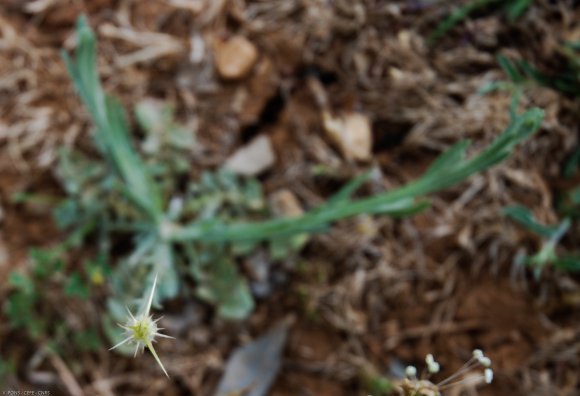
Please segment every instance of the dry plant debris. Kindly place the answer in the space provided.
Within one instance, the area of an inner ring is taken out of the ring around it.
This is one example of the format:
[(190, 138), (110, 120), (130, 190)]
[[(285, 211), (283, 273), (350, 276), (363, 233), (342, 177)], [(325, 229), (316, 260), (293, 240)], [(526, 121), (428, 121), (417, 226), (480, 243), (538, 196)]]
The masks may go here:
[[(0, 269), (0, 294), (4, 300), (10, 290), (7, 279), (10, 270), (27, 268), (29, 246), (51, 246), (63, 240), (51, 225), (45, 200), (14, 201), (14, 193), (60, 195), (49, 172), (62, 146), (88, 148), (88, 117), (74, 96), (59, 54), (60, 47), (74, 48), (73, 24), (78, 14), (85, 11), (100, 33), (100, 67), (107, 91), (118, 93), (126, 107), (148, 97), (171, 104), (181, 124), (196, 126), (197, 147), (191, 152), (190, 177), (196, 180), (203, 171), (220, 165), (246, 142), (263, 135), (269, 138), (277, 160), (261, 178), (268, 197), (285, 188), (306, 209), (316, 206), (369, 164), (377, 170), (364, 187), (364, 193), (394, 189), (419, 175), (440, 152), (462, 138), (470, 138), (478, 148), (485, 144), (507, 123), (511, 96), (503, 91), (481, 96), (477, 91), (490, 82), (507, 79), (495, 61), (497, 52), (532, 62), (544, 72), (560, 69), (559, 42), (578, 39), (579, 8), (571, 1), (535, 0), (527, 12), (511, 24), (489, 7), (453, 29), (433, 47), (426, 42), (434, 27), (456, 7), (470, 1), (303, 1), (291, 0), (177, 1), (6, 1), (0, 3), (0, 204), (4, 214), (0, 230), (0, 250), (6, 256)], [(539, 282), (513, 263), (518, 252), (536, 250), (542, 241), (501, 215), (504, 206), (525, 204), (543, 224), (556, 224), (555, 192), (576, 182), (560, 178), (562, 163), (578, 145), (578, 100), (539, 86), (523, 94), (521, 108), (535, 105), (546, 109), (542, 130), (503, 165), (433, 198), (430, 210), (410, 220), (374, 219), (373, 233), (353, 232), (359, 222), (343, 221), (330, 234), (313, 238), (302, 255), (268, 267), (268, 281), (274, 292), (260, 301), (253, 316), (243, 324), (224, 323), (193, 298), (170, 303), (167, 322), (182, 330), (176, 343), (159, 346), (175, 382), (168, 382), (153, 362), (118, 358), (96, 351), (75, 350), (74, 357), (51, 354), (22, 334), (9, 329), (4, 315), (0, 327), (1, 346), (0, 374), (11, 389), (51, 389), (56, 394), (212, 394), (233, 348), (256, 338), (291, 311), (300, 319), (290, 328), (283, 366), (270, 394), (276, 396), (369, 394), (361, 370), (374, 373), (373, 379), (396, 376), (406, 364), (419, 364), (429, 352), (438, 357), (444, 377), (463, 365), (472, 349), (481, 347), (494, 360), (495, 381), (488, 387), (464, 390), (485, 395), (526, 395), (577, 394), (579, 388), (577, 351), (580, 344), (580, 287), (577, 275), (548, 270)], [(321, 107), (307, 80), (318, 79), (328, 99), (327, 109), (333, 117), (364, 113), (370, 126), (372, 155), (362, 162), (348, 161), (340, 144), (327, 137)], [(44, 285), (46, 304), (61, 307), (52, 318), (83, 330), (95, 320), (107, 290), (99, 289), (93, 303), (63, 297), (60, 278)], [(237, 79), (225, 82), (217, 67), (214, 39), (243, 36), (259, 50), (258, 59)], [(573, 251), (580, 228), (576, 224), (562, 243), (563, 252)], [(70, 265), (79, 271), (83, 256), (92, 252), (82, 252)]]

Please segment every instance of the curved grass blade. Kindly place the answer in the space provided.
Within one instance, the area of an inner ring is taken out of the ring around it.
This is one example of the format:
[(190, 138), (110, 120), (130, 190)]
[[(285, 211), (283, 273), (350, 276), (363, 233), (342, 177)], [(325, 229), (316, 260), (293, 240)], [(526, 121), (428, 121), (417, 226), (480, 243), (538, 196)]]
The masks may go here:
[[(465, 159), (464, 154), (469, 144), (465, 142), (458, 143), (442, 155), (421, 178), (395, 190), (357, 200), (338, 200), (332, 205), (325, 204), (301, 217), (278, 219), (257, 223), (247, 223), (227, 224), (213, 221), (202, 224), (194, 223), (181, 228), (176, 228), (168, 238), (175, 240), (192, 241), (222, 242), (250, 240), (263, 240), (326, 229), (332, 222), (363, 213), (379, 213), (391, 215), (398, 215), (403, 208), (413, 208), (414, 200), (423, 196), (452, 186), (479, 172), (483, 171), (507, 158), (515, 146), (540, 128), (543, 117), (543, 111), (539, 109), (532, 109), (517, 117), (503, 133), (489, 146), (479, 154), (470, 159)], [(409, 211), (410, 214), (415, 213), (414, 209)]]
[(77, 46), (74, 59), (65, 52), (62, 54), (76, 89), (84, 103), (87, 107), (97, 127), (95, 138), (103, 153), (115, 171), (121, 178), (127, 187), (124, 191), (128, 198), (153, 219), (160, 220), (163, 213), (163, 206), (161, 193), (147, 170), (146, 166), (138, 155), (130, 140), (129, 131), (123, 111), (119, 102), (105, 96), (101, 85), (96, 67), (96, 40), (93, 32), (88, 25), (85, 17), (80, 17), (77, 23)]

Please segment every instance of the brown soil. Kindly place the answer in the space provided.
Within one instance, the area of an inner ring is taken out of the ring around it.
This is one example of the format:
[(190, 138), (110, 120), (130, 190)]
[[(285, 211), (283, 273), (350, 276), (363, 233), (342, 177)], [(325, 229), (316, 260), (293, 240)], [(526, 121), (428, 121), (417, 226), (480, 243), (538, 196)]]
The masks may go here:
[[(58, 196), (60, 192), (50, 173), (59, 146), (91, 147), (88, 117), (75, 95), (58, 52), (63, 47), (72, 49), (75, 17), (85, 11), (99, 36), (99, 66), (107, 90), (121, 98), (126, 107), (145, 97), (159, 98), (175, 105), (181, 122), (195, 126), (200, 152), (192, 158), (192, 176), (221, 165), (236, 148), (262, 133), (270, 137), (278, 160), (262, 178), (267, 193), (289, 188), (306, 208), (315, 206), (355, 175), (374, 166), (380, 173), (364, 193), (388, 189), (418, 177), (439, 152), (460, 139), (470, 138), (479, 149), (506, 127), (510, 98), (508, 93), (476, 94), (485, 83), (505, 78), (494, 59), (497, 52), (523, 58), (547, 68), (553, 64), (557, 42), (580, 36), (580, 9), (570, 1), (538, 0), (519, 21), (510, 25), (500, 11), (485, 10), (452, 31), (438, 44), (430, 47), (425, 38), (454, 5), (465, 2), (355, 0), (351, 1), (245, 0), (191, 1), (189, 8), (174, 1), (57, 0), (44, 2), (5, 0), (0, 3), (0, 148), (0, 293), (3, 301), (9, 290), (6, 281), (9, 271), (25, 267), (28, 248), (53, 244), (61, 238), (51, 221), (50, 204), (14, 203), (11, 197), (19, 191)], [(543, 222), (555, 223), (554, 192), (561, 184), (560, 165), (578, 143), (580, 101), (537, 86), (526, 92), (523, 105), (543, 107), (547, 116), (540, 132), (500, 166), (433, 197), (432, 209), (411, 219), (357, 219), (341, 222), (328, 233), (313, 238), (297, 260), (295, 268), (286, 270), (289, 280), (260, 302), (249, 321), (238, 324), (224, 323), (196, 301), (176, 301), (169, 309), (171, 319), (193, 306), (202, 312), (174, 343), (161, 343), (159, 351), (172, 374), (171, 382), (147, 359), (125, 359), (107, 352), (62, 357), (72, 380), (52, 361), (41, 368), (56, 375), (50, 385), (41, 385), (29, 368), (38, 346), (8, 328), (6, 318), (0, 317), (0, 351), (3, 357), (15, 359), (20, 366), (8, 389), (51, 389), (55, 395), (71, 391), (65, 381), (73, 381), (88, 395), (169, 395), (188, 394), (211, 395), (230, 351), (292, 314), (297, 319), (291, 328), (284, 364), (271, 395), (366, 395), (360, 376), (366, 368), (391, 377), (399, 365), (422, 364), (427, 353), (433, 353), (442, 364), (442, 378), (460, 368), (475, 347), (483, 349), (493, 360), (496, 379), (492, 385), (477, 389), (480, 395), (580, 395), (580, 284), (577, 276), (547, 269), (537, 281), (528, 272), (515, 272), (512, 264), (519, 250), (535, 251), (540, 241), (502, 215), (501, 208), (514, 203), (528, 205)], [(373, 131), (373, 158), (366, 162), (348, 161), (324, 133), (322, 110), (337, 114), (358, 110), (369, 117)], [(215, 43), (237, 34), (247, 37), (259, 50), (259, 59), (249, 75), (237, 81), (224, 81), (216, 74), (212, 58)], [(180, 49), (133, 63), (129, 55), (144, 47), (107, 26), (159, 35)], [(197, 63), (189, 60), (193, 36), (203, 38), (207, 50)], [(333, 172), (317, 177), (312, 169), (322, 164)], [(572, 236), (563, 244), (563, 252), (578, 245)]]

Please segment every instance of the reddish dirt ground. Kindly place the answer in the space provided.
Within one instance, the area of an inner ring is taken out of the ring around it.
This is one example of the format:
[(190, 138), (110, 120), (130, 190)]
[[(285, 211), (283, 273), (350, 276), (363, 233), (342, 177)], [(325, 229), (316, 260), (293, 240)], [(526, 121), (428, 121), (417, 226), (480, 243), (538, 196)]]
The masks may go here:
[[(84, 12), (99, 36), (99, 68), (107, 91), (119, 97), (127, 108), (144, 97), (161, 99), (175, 105), (180, 122), (193, 126), (200, 149), (191, 159), (191, 179), (224, 163), (235, 150), (257, 136), (268, 136), (275, 153), (276, 163), (260, 176), (267, 195), (288, 188), (305, 209), (318, 205), (351, 178), (370, 168), (378, 173), (360, 194), (387, 190), (416, 178), (441, 151), (460, 139), (472, 139), (476, 150), (493, 139), (508, 124), (509, 93), (477, 94), (486, 83), (505, 79), (494, 57), (499, 53), (526, 59), (547, 68), (556, 65), (555, 47), (561, 40), (580, 38), (580, 9), (570, 1), (537, 0), (518, 22), (509, 23), (500, 11), (490, 6), (453, 30), (434, 46), (426, 42), (430, 32), (456, 5), (464, 2), (355, 0), (351, 1), (147, 1), (85, 0), (24, 1), (3, 0), (0, 6), (0, 297), (9, 295), (8, 272), (25, 267), (30, 247), (50, 246), (63, 238), (51, 220), (50, 202), (14, 203), (14, 193), (29, 192), (57, 198), (61, 192), (52, 173), (59, 147), (70, 146), (91, 151), (89, 118), (74, 93), (58, 51), (74, 47), (74, 21)], [(19, 366), (8, 382), (9, 389), (50, 389), (56, 394), (69, 394), (68, 373), (85, 394), (112, 395), (211, 395), (231, 351), (289, 317), (293, 318), (281, 372), (270, 394), (274, 396), (305, 395), (321, 396), (366, 395), (363, 378), (369, 371), (393, 378), (399, 366), (423, 364), (425, 355), (432, 352), (442, 364), (441, 379), (459, 369), (475, 348), (482, 348), (493, 360), (496, 380), (489, 386), (449, 391), (448, 395), (580, 395), (580, 283), (577, 275), (546, 269), (538, 281), (530, 271), (514, 269), (515, 256), (523, 250), (533, 253), (541, 241), (502, 215), (501, 208), (513, 204), (527, 204), (542, 221), (556, 223), (555, 194), (562, 187), (561, 164), (578, 144), (580, 101), (538, 86), (525, 90), (522, 107), (539, 106), (547, 112), (541, 130), (498, 167), (432, 197), (432, 207), (416, 217), (401, 220), (363, 217), (340, 222), (327, 233), (313, 237), (300, 254), (280, 269), (286, 278), (269, 296), (258, 300), (256, 311), (243, 323), (226, 323), (200, 302), (183, 298), (167, 304), (167, 319), (184, 318), (188, 325), (173, 342), (160, 343), (159, 350), (173, 376), (169, 383), (151, 360), (123, 358), (103, 350), (62, 356), (63, 365), (50, 359), (31, 370), (39, 346), (0, 319), (0, 354)], [(352, 159), (325, 133), (323, 112), (335, 114), (363, 113), (372, 127), (372, 157), (361, 160)], [(229, 82), (216, 71), (215, 54), (222, 42), (235, 35), (246, 37), (258, 50), (257, 60), (247, 75)], [(563, 251), (573, 251), (580, 231), (577, 223), (562, 244)], [(104, 290), (91, 300), (93, 316), (104, 306)], [(51, 291), (46, 302), (58, 304), (60, 296)], [(196, 39), (202, 43), (201, 55), (194, 53)], [(92, 323), (99, 317), (80, 317), (76, 320)], [(151, 50), (144, 59), (134, 55), (142, 50)], [(318, 166), (330, 170), (322, 175), (314, 171)], [(129, 33), (150, 37), (149, 41), (136, 38)]]

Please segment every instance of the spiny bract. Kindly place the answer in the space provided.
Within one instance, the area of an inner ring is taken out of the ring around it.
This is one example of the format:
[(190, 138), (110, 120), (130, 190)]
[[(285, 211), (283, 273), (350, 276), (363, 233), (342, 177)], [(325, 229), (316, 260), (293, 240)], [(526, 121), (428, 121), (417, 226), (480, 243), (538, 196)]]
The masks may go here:
[(149, 314), (154, 296), (157, 279), (156, 275), (147, 303), (139, 314), (135, 317), (127, 307), (129, 318), (126, 325), (119, 324), (126, 332), (127, 338), (115, 345), (110, 350), (114, 349), (128, 342), (136, 344), (135, 357), (140, 350), (143, 351), (146, 345), (151, 352), (157, 362), (160, 366), (167, 377), (169, 376), (158, 356), (152, 344), (156, 337), (168, 338), (173, 339), (172, 337), (159, 333), (159, 330), (164, 330), (156, 325), (161, 318), (153, 320), (153, 316)]

